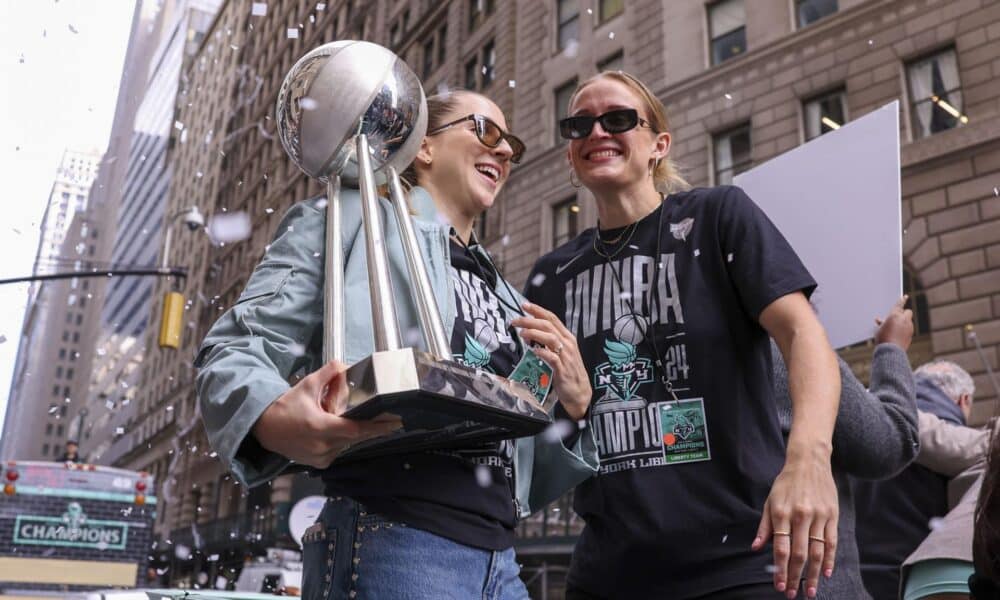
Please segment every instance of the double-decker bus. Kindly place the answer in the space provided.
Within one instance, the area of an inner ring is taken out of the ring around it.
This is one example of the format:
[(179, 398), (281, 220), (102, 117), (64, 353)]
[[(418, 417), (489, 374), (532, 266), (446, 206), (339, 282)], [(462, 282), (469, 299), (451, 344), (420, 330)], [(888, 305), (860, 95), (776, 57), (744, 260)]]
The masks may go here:
[(55, 593), (113, 587), (136, 587), (145, 584), (147, 558), (152, 542), (156, 503), (153, 477), (147, 473), (86, 464), (52, 462), (13, 461), (0, 464), (0, 483), (3, 487), (0, 497), (0, 596), (45, 597)]

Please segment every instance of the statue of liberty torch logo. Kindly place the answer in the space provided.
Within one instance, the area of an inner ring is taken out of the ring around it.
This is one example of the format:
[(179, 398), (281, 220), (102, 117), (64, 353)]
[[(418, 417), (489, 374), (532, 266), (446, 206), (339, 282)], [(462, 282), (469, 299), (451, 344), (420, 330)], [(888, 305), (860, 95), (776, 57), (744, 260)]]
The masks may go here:
[(601, 364), (596, 368), (594, 384), (595, 389), (604, 390), (604, 394), (598, 400), (593, 409), (594, 414), (627, 409), (642, 408), (646, 407), (646, 400), (636, 394), (641, 385), (652, 381), (651, 360), (638, 357), (637, 346), (644, 338), (646, 326), (645, 321), (641, 316), (628, 314), (621, 317), (615, 322), (613, 331), (617, 340), (605, 340), (604, 351), (609, 361)]

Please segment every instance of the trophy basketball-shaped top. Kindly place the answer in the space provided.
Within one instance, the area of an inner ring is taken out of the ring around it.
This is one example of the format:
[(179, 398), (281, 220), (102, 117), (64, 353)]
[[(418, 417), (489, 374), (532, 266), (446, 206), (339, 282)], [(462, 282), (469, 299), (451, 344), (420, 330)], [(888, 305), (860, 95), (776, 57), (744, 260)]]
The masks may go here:
[[(416, 156), (427, 127), (426, 100), (419, 79), (399, 57), (379, 45), (360, 41), (340, 41), (322, 45), (302, 57), (287, 74), (278, 96), (276, 112), (278, 132), (287, 154), (306, 174), (327, 183), (324, 321), (324, 360), (344, 360), (343, 252), (341, 243), (340, 184), (360, 187), (375, 353), (348, 368), (349, 397), (344, 417), (367, 420), (385, 412), (401, 416), (404, 428), (395, 433), (356, 444), (341, 454), (337, 462), (388, 454), (457, 446), (535, 435), (552, 421), (529, 388), (499, 376), (454, 362), (398, 176)], [(390, 202), (399, 227), (419, 325), (427, 350), (402, 347), (380, 215), (376, 184), (388, 183)]]

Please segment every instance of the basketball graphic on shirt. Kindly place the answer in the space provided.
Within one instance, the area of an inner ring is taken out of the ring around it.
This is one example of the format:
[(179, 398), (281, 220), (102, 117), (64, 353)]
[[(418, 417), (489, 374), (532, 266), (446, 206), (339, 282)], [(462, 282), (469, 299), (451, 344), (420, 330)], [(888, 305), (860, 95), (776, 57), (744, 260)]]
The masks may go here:
[(473, 322), (473, 337), (485, 350), (491, 354), (499, 348), (500, 342), (495, 327), (490, 323), (484, 319), (480, 318), (476, 318)]
[(613, 325), (613, 332), (615, 337), (622, 342), (635, 346), (641, 343), (645, 337), (647, 326), (645, 318), (639, 315), (627, 314), (618, 318)]

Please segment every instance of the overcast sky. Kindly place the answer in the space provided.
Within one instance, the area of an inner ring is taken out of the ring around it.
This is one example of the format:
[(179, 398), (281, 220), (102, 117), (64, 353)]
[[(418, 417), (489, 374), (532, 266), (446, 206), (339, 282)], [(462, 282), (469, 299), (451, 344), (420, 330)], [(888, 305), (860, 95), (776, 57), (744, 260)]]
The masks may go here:
[[(0, 279), (30, 274), (37, 247), (40, 223), (62, 153), (66, 148), (106, 150), (135, 1), (131, 0), (0, 0), (0, 79), (3, 83), (0, 95), (0, 175), (4, 194), (0, 222)], [(0, 428), (4, 417), (26, 300), (28, 284), (0, 285), (0, 373)]]

